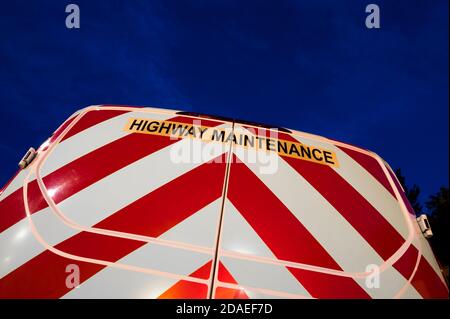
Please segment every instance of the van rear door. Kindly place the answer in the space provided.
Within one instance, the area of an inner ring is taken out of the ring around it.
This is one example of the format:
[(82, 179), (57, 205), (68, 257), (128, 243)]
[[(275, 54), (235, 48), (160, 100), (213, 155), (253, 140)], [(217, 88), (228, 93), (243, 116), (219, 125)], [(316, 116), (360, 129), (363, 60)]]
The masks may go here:
[[(233, 146), (233, 160), (230, 167), (214, 283), (214, 297), (239, 298), (383, 298), (403, 297), (412, 298), (444, 296), (448, 294), (435, 260), (429, 253), (421, 256), (420, 251), (428, 251), (430, 246), (421, 244), (415, 217), (409, 213), (393, 180), (383, 162), (373, 153), (341, 143), (299, 132), (289, 133), (235, 123), (234, 130), (237, 135), (250, 135), (255, 139), (247, 139), (247, 144), (238, 138)], [(419, 270), (421, 279), (414, 276)]]

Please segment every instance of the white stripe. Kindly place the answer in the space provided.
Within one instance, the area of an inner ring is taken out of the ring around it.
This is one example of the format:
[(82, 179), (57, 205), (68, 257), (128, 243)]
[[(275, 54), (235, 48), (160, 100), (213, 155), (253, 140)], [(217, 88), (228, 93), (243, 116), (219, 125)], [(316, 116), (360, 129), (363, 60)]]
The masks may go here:
[(225, 203), (221, 241), (220, 245), (221, 249), (240, 253), (275, 258), (275, 257), (271, 251), (261, 239), (251, 226), (248, 223), (234, 205), (228, 200)]
[(219, 214), (221, 209), (222, 199), (221, 197), (201, 209), (178, 225), (165, 233), (160, 237), (167, 240), (211, 248), (215, 247), (217, 225), (219, 221)]
[[(237, 259), (229, 257), (220, 257), (220, 260), (228, 270), (236, 281), (241, 285), (257, 288), (261, 288), (301, 295), (310, 296), (306, 289), (302, 285), (284, 266)], [(229, 200), (226, 200), (221, 239), (220, 249), (253, 255), (258, 255), (277, 259), (267, 246)]]
[[(169, 160), (171, 145), (141, 159), (93, 184), (58, 204), (64, 215), (83, 226), (91, 227), (120, 209), (139, 198), (200, 165), (201, 163), (172, 164)], [(44, 248), (35, 244), (34, 236), (26, 236), (21, 247), (27, 247), (27, 249), (19, 252), (7, 260), (1, 268), (1, 276), (5, 275), (45, 250)], [(28, 219), (23, 219), (7, 231), (0, 233), (0, 246), (7, 251), (13, 251), (11, 239), (19, 233), (24, 227), (28, 229)], [(73, 234), (65, 230), (55, 231), (53, 222), (48, 224), (44, 222), (37, 229), (46, 241), (49, 234), (56, 237), (51, 243), (55, 244), (64, 241)], [(48, 207), (32, 215), (33, 219), (40, 218), (44, 221), (52, 220), (52, 216), (39, 216), (43, 215), (54, 215)], [(208, 160), (222, 154), (223, 150), (219, 144), (215, 146), (207, 159)], [(156, 168), (148, 175), (142, 173), (150, 168)], [(189, 144), (189, 138), (176, 143)], [(59, 228), (68, 228), (60, 222)]]
[[(365, 272), (367, 265), (372, 264), (380, 265), (384, 262), (381, 258), (356, 230), (349, 224), (336, 209), (300, 175), (280, 157), (277, 173), (272, 175), (258, 174), (260, 168), (259, 164), (246, 163), (249, 168), (259, 177), (308, 230), (340, 266), (345, 272)], [(394, 295), (405, 283), (404, 277), (391, 267), (383, 273), (385, 283), (380, 290), (367, 289), (364, 284), (362, 287), (368, 294), (375, 298), (384, 298)]]
[[(2, 254), (0, 262), (0, 279), (22, 265), (45, 250), (45, 249), (35, 238), (31, 231), (28, 219), (23, 219), (0, 234), (0, 250)], [(46, 229), (41, 235), (50, 245), (55, 245), (62, 241), (75, 235), (78, 231), (62, 225), (60, 219), (47, 208), (32, 216), (33, 221), (37, 229)]]

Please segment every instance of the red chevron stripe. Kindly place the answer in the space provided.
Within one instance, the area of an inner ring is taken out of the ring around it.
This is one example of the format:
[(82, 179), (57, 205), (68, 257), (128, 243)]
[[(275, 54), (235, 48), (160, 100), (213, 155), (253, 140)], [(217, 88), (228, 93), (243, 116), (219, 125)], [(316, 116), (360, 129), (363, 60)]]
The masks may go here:
[(55, 141), (69, 125), (73, 122), (76, 117), (75, 115), (74, 117), (70, 118), (63, 123), (52, 135), (50, 138), (49, 142), (44, 148), (37, 150), (39, 151), (43, 151), (47, 149), (49, 145)]
[(383, 170), (377, 160), (374, 158), (361, 152), (356, 151), (352, 149), (340, 146), (336, 146), (339, 148), (352, 158), (356, 162), (359, 164), (368, 172), (379, 182), (383, 185), (386, 190), (395, 198), (396, 198), (395, 194)]
[(105, 121), (131, 111), (125, 110), (99, 110), (93, 110), (86, 113), (67, 133), (62, 139), (61, 142), (73, 136), (86, 129), (101, 123)]
[(335, 171), (331, 168), (327, 166), (305, 161), (284, 157), (284, 160), (311, 184), (362, 236), (380, 255), (385, 260), (392, 256), (400, 247), (405, 242), (401, 236), (392, 226), (366, 199)]
[(425, 298), (430, 298), (449, 299), (449, 292), (448, 288), (437, 275), (428, 262), (422, 257), (419, 263), (417, 271), (412, 280), (412, 284), (421, 295)]
[(396, 188), (400, 194), (403, 201), (410, 215), (415, 218), (416, 216), (416, 214), (401, 186), (397, 178), (393, 172), (388, 168), (390, 167), (386, 167), (391, 177), (394, 182)]
[[(88, 128), (96, 125), (102, 122), (122, 114), (130, 111), (121, 111), (101, 110), (101, 112), (98, 110), (94, 110), (85, 114), (66, 134), (61, 140), (61, 142), (71, 137)], [(64, 122), (52, 135), (49, 141), (48, 145), (38, 151), (43, 151), (47, 149), (49, 145), (55, 141), (61, 134), (75, 119), (78, 115), (75, 115)]]
[[(97, 149), (81, 157), (58, 169), (44, 177), (43, 181), (47, 189), (58, 188), (58, 192), (53, 196), (53, 200), (58, 203), (67, 198), (118, 170), (136, 161), (178, 141), (176, 139), (164, 136), (151, 135), (132, 133)], [(25, 212), (23, 204), (23, 189), (20, 188), (5, 198), (0, 203), (0, 210), (3, 214), (0, 220), (0, 233), (25, 217)], [(47, 204), (40, 191), (35, 179), (28, 184), (28, 195), (30, 211), (32, 214), (45, 208)], [(191, 124), (197, 119), (182, 117), (175, 117), (169, 120)], [(201, 120), (202, 126), (216, 126), (224, 122), (207, 121)], [(65, 182), (70, 178), (70, 183)], [(116, 155), (121, 153), (121, 157)]]
[[(158, 299), (206, 299), (208, 291), (208, 286), (204, 284), (183, 280), (179, 281), (171, 287), (158, 297)], [(211, 270), (212, 260), (190, 274), (191, 277), (204, 278), (209, 278)]]
[[(448, 299), (448, 289), (441, 279), (438, 276), (423, 256), (422, 256), (417, 270), (411, 281), (411, 283), (423, 298), (439, 298)], [(412, 244), (405, 253), (393, 266), (407, 279), (409, 279), (413, 273), (416, 263), (418, 255), (417, 249)]]
[(158, 236), (197, 211), (212, 202), (221, 197), (225, 176), (226, 160), (227, 156), (226, 153), (209, 162), (204, 164), (173, 180), (120, 210), (113, 215), (99, 223), (95, 227), (106, 229), (119, 231), (154, 237)]
[[(226, 164), (223, 162), (217, 163), (215, 159), (210, 162), (203, 164), (166, 184), (95, 225), (98, 228), (124, 229), (128, 231), (136, 231), (149, 236), (157, 237), (221, 196)], [(85, 281), (105, 267), (100, 265), (80, 262), (65, 258), (46, 250), (4, 277), (0, 281), (0, 298), (53, 298), (60, 297), (69, 291), (65, 284), (67, 274), (63, 271), (68, 264), (75, 263), (79, 266), (82, 277), (80, 282)], [(55, 246), (64, 252), (80, 256), (115, 262), (145, 244), (144, 242), (89, 233), (81, 232)], [(199, 185), (195, 191), (198, 196), (192, 196), (190, 190), (192, 185)], [(165, 205), (161, 205), (162, 199), (166, 200)], [(206, 178), (207, 182), (197, 183)], [(150, 208), (152, 217), (148, 218)], [(180, 201), (184, 205), (177, 205)]]
[[(339, 270), (343, 270), (339, 266), (320, 244), (287, 208), (255, 174), (243, 164), (235, 164), (233, 159), (231, 166), (228, 194), (228, 198), (271, 250), (277, 258), (281, 259)], [(308, 291), (312, 296), (322, 298), (370, 298), (367, 294), (354, 280), (349, 278), (296, 270), (288, 268), (297, 279)]]

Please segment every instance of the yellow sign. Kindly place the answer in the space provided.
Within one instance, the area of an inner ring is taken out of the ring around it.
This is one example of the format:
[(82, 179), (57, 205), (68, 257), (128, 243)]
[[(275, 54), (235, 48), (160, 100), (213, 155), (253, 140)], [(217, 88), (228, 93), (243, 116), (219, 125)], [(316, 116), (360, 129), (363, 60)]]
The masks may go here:
[(331, 166), (338, 166), (337, 156), (334, 152), (313, 146), (306, 145), (298, 142), (294, 142), (276, 138), (259, 136), (250, 132), (235, 132), (237, 130), (216, 128), (171, 121), (156, 120), (141, 118), (130, 118), (125, 128), (126, 131), (136, 133), (166, 136), (174, 138), (194, 138), (206, 141), (226, 143), (231, 142), (235, 145), (257, 150), (261, 150), (278, 153), (281, 156), (285, 156)]

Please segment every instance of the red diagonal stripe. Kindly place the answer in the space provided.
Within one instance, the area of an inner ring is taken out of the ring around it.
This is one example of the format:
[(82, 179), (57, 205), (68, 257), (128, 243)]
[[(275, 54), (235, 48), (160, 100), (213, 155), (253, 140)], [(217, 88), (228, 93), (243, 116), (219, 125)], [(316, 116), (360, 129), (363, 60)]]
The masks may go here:
[[(96, 125), (102, 122), (122, 114), (130, 111), (116, 111), (104, 110), (100, 111), (96, 109), (85, 114), (66, 134), (61, 140), (61, 142), (71, 137), (88, 128)], [(42, 151), (46, 150), (50, 144), (54, 142), (69, 125), (77, 118), (78, 114), (67, 120), (53, 133), (47, 146), (45, 146), (42, 150), (40, 149), (38, 150)]]
[[(438, 276), (434, 270), (424, 257), (422, 256), (417, 270), (411, 282), (414, 287), (420, 294), (424, 298), (448, 298), (448, 289), (441, 279)], [(418, 251), (412, 244), (394, 265), (394, 266), (408, 281), (413, 273), (417, 261)]]
[(62, 139), (61, 142), (73, 136), (86, 129), (105, 121), (131, 111), (127, 110), (105, 110), (99, 109), (101, 110), (92, 110), (86, 113), (67, 133)]
[(412, 284), (421, 295), (425, 298), (430, 298), (449, 299), (449, 292), (448, 288), (437, 275), (428, 262), (422, 257), (419, 263), (418, 268), (412, 280)]
[(330, 167), (306, 161), (299, 160), (287, 157), (283, 157), (286, 162), (292, 167), (312, 185), (361, 235), (378, 253), (382, 258), (386, 260), (396, 252), (405, 241), (401, 236), (392, 226), (366, 199), (335, 171)]
[(376, 159), (372, 157), (361, 152), (356, 151), (352, 149), (340, 146), (337, 146), (348, 155), (356, 162), (359, 164), (368, 172), (379, 182), (383, 185), (386, 190), (395, 198), (396, 198), (395, 194), (382, 168)]
[[(339, 266), (320, 244), (288, 209), (253, 172), (243, 164), (231, 164), (228, 198), (276, 256), (280, 259), (339, 270), (343, 270)], [(324, 298), (370, 298), (367, 294), (353, 279), (325, 274), (317, 274), (312, 272), (298, 271), (288, 268), (312, 296)]]
[(158, 189), (150, 193), (120, 210), (113, 215), (99, 223), (95, 227), (137, 234), (154, 237), (158, 236), (197, 211), (217, 199), (221, 197), (225, 175), (226, 161), (226, 153), (214, 160), (200, 166), (189, 172), (169, 182)]
[[(93, 226), (99, 228), (103, 227), (130, 231), (136, 231), (146, 235), (157, 237), (221, 196), (226, 163), (214, 159), (209, 163), (205, 163), (173, 180)], [(47, 250), (11, 272), (0, 280), (0, 298), (50, 298), (59, 297), (70, 291), (65, 285), (66, 274), (64, 272), (65, 266), (73, 262), (80, 266), (81, 282), (86, 280), (105, 267), (96, 264), (82, 263), (59, 256)], [(113, 262), (118, 260), (145, 244), (145, 242), (81, 232), (55, 246), (62, 251), (84, 257), (94, 258)], [(194, 197), (190, 190), (194, 188), (199, 187), (195, 190)], [(166, 205), (161, 205), (162, 199), (166, 199)], [(226, 158), (226, 154), (219, 157)], [(147, 215), (151, 215), (150, 219)]]
[[(207, 297), (208, 287), (207, 285), (195, 282), (184, 280), (180, 280), (157, 298), (159, 299), (203, 299)], [(209, 278), (211, 270), (212, 261), (208, 261), (207, 263), (189, 275), (192, 277), (203, 278)]]
[(63, 123), (52, 135), (47, 146), (42, 149), (42, 150), (46, 150), (48, 146), (49, 145), (57, 139), (62, 133), (73, 121), (76, 117), (77, 116), (72, 116), (74, 117), (70, 118)]
[[(58, 192), (53, 196), (53, 200), (57, 203), (69, 197), (99, 180), (136, 161), (178, 141), (178, 140), (171, 137), (133, 133), (128, 135), (101, 147), (75, 160), (49, 174), (43, 178), (44, 183), (48, 189), (57, 188)], [(0, 203), (0, 233), (25, 217), (23, 202), (23, 189), (20, 188), (5, 198)], [(28, 184), (28, 198), (31, 212), (32, 214), (48, 206), (40, 191), (36, 181), (34, 180)], [(190, 124), (199, 119), (183, 117), (175, 117), (169, 120)], [(221, 122), (200, 120), (203, 126), (214, 126), (224, 124)], [(70, 183), (66, 182), (70, 179)]]
[(416, 214), (401, 186), (397, 178), (393, 172), (388, 168), (390, 167), (386, 167), (391, 177), (394, 182), (396, 188), (400, 194), (403, 201), (410, 215), (414, 217), (415, 219), (416, 215)]

